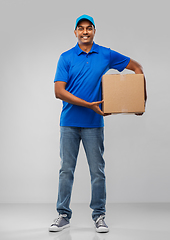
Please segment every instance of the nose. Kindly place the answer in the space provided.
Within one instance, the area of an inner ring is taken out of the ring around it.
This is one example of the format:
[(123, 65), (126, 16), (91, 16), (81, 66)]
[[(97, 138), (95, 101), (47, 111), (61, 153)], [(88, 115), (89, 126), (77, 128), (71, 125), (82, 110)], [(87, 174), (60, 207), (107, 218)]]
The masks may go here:
[(87, 29), (85, 28), (84, 27), (83, 34), (87, 34)]

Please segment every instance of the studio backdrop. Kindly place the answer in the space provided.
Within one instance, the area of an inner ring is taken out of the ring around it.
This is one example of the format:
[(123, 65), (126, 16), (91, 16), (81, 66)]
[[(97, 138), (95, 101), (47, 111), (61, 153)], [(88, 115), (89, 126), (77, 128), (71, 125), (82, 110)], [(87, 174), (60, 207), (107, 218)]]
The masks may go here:
[[(73, 33), (76, 18), (82, 14), (93, 15), (96, 25), (95, 43), (107, 47), (126, 55), (139, 62), (143, 67), (147, 82), (148, 100), (146, 107), (146, 112), (143, 116), (138, 117), (132, 114), (128, 115), (118, 114), (105, 117), (105, 150), (107, 193), (107, 202), (170, 202), (170, 176), (169, 172), (170, 166), (170, 129), (169, 125), (170, 119), (170, 99), (169, 90), (170, 86), (169, 73), (170, 40), (169, 25), (169, 3), (165, 0), (160, 1), (146, 0), (141, 1), (135, 0), (123, 0), (119, 1), (107, 0), (103, 1), (87, 0), (83, 5), (77, 0), (69, 1), (47, 0), (0, 0), (0, 23), (1, 27), (0, 36), (0, 203), (55, 203), (58, 189), (58, 175), (60, 167), (59, 146), (59, 120), (62, 104), (60, 100), (55, 99), (54, 92), (54, 78), (57, 62), (61, 53), (75, 46), (77, 41)], [(90, 177), (86, 158), (83, 147), (81, 145), (76, 169), (72, 197), (72, 203), (89, 203), (91, 196)], [(107, 73), (118, 74), (117, 70), (111, 70)], [(121, 73), (133, 73), (126, 70)]]

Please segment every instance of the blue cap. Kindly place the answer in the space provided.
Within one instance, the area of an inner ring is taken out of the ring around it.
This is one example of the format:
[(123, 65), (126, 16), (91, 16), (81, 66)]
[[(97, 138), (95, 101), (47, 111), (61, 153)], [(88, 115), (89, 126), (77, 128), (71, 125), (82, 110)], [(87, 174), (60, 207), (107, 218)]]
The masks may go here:
[(93, 25), (95, 29), (95, 25), (94, 20), (92, 17), (85, 14), (83, 15), (82, 15), (76, 19), (75, 29), (76, 29), (79, 22), (83, 20), (87, 20), (91, 22)]

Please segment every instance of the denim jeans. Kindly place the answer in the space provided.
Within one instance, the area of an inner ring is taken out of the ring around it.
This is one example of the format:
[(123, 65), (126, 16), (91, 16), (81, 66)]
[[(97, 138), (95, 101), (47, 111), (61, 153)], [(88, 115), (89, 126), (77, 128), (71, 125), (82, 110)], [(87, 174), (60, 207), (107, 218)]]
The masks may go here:
[(60, 127), (60, 150), (61, 164), (61, 168), (59, 172), (59, 186), (58, 190), (57, 211), (61, 214), (67, 214), (68, 219), (71, 219), (72, 211), (69, 206), (70, 202), (75, 169), (79, 150), (80, 143), (81, 139), (86, 155), (91, 177), (91, 201), (90, 206), (93, 210), (92, 215), (92, 219), (95, 220), (101, 215), (105, 215), (106, 195), (105, 172), (104, 174), (105, 163), (103, 158), (104, 148), (104, 128), (91, 128), (69, 127)]

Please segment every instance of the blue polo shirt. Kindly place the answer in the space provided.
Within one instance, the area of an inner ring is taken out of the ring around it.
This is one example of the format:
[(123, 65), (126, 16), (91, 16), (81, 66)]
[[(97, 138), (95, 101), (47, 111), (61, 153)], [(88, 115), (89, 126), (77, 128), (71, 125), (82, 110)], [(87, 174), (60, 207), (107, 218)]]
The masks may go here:
[[(66, 90), (78, 97), (88, 102), (94, 102), (102, 100), (102, 90), (101, 81), (102, 75), (106, 73), (110, 69), (116, 69), (119, 71), (123, 71), (129, 63), (130, 58), (123, 55), (106, 47), (100, 46), (94, 43), (89, 53), (82, 51), (77, 42), (77, 45), (71, 49), (61, 54), (57, 66), (54, 82), (59, 81), (66, 82)], [(67, 103), (68, 102), (63, 101), (63, 106), (60, 119), (60, 126), (84, 127), (85, 128), (103, 127), (104, 125), (103, 116), (99, 115), (92, 110), (87, 108)]]

